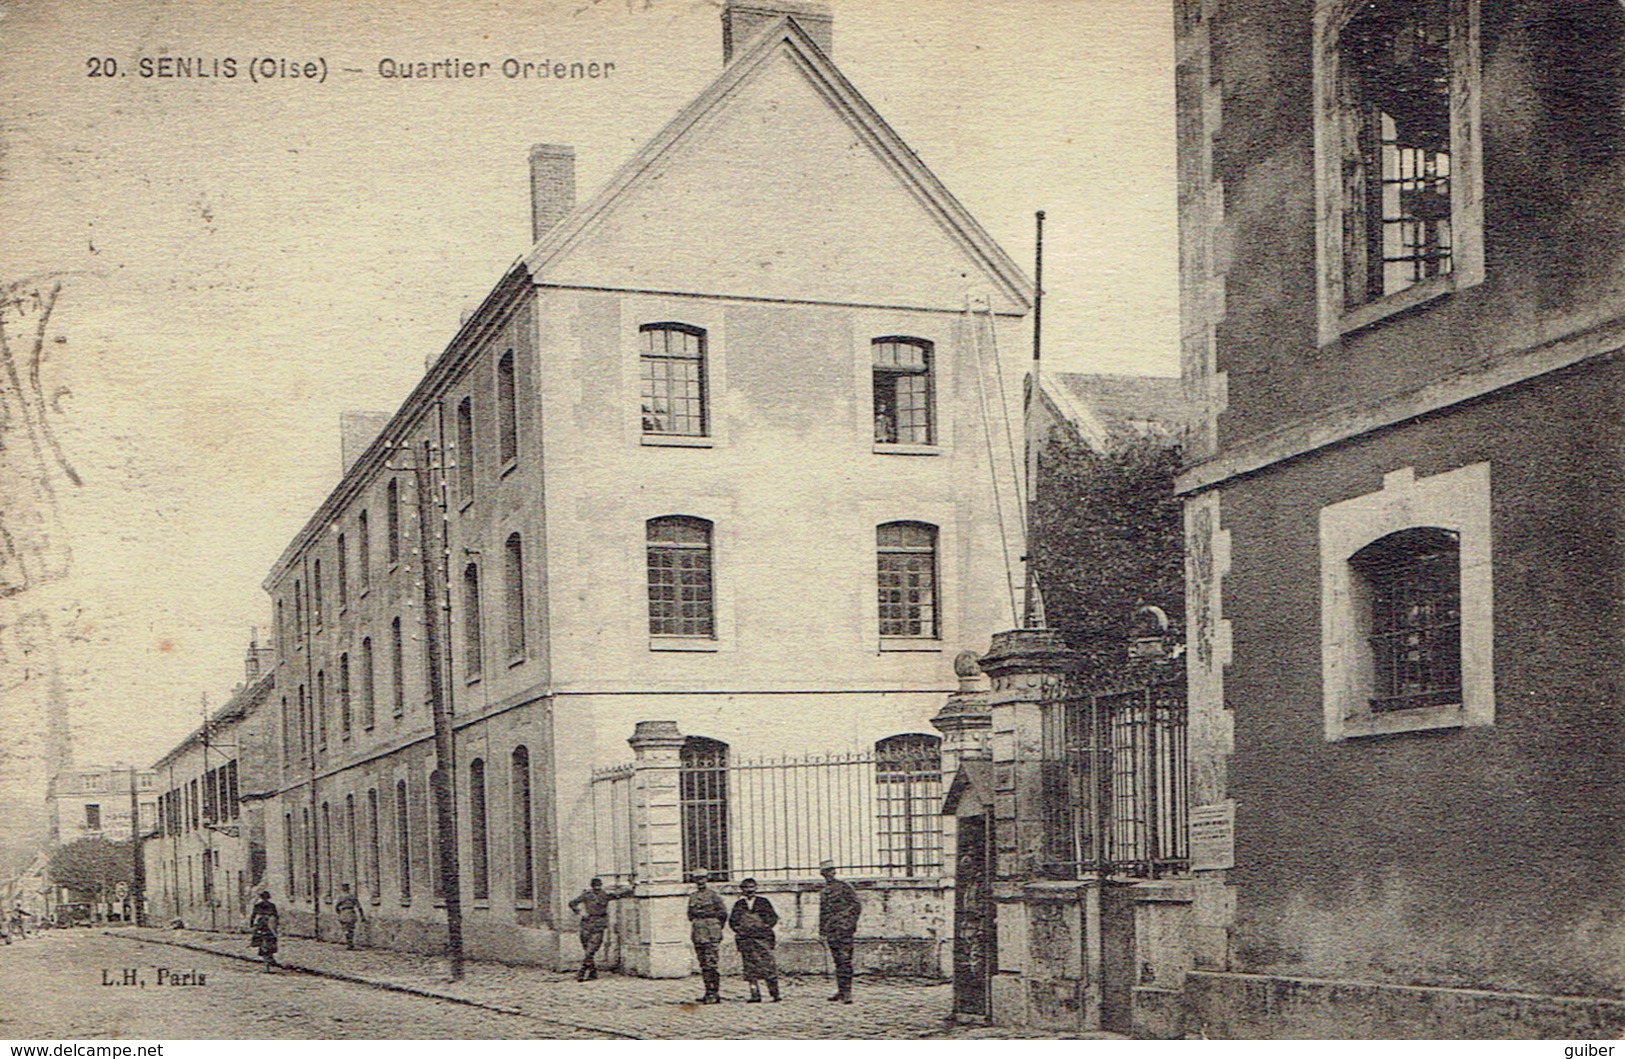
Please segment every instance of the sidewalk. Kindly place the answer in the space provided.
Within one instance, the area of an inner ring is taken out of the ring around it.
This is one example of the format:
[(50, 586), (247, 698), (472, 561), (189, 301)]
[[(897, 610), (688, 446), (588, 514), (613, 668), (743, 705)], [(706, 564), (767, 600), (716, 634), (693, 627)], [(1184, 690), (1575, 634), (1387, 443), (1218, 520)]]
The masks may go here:
[[(937, 981), (859, 978), (853, 1005), (829, 1004), (830, 981), (821, 977), (783, 978), (783, 1003), (746, 1004), (747, 987), (737, 979), (724, 981), (725, 1004), (704, 1006), (693, 1003), (700, 990), (699, 979), (657, 980), (606, 974), (595, 982), (577, 983), (571, 973), (469, 960), (463, 982), (450, 982), (445, 959), (379, 949), (345, 950), (341, 945), (288, 936), (278, 957), (288, 969), (530, 1017), (564, 1027), (631, 1039), (754, 1038), (894, 1039), (1057, 1036), (955, 1026), (947, 1021), (952, 987)], [(117, 928), (106, 931), (112, 935), (257, 961), (245, 935), (155, 928)]]

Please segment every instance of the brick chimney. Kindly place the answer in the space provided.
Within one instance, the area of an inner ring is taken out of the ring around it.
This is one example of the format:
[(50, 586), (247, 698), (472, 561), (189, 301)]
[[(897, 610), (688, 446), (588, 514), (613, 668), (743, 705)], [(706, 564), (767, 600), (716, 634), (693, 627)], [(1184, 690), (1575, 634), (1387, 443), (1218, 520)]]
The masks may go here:
[(258, 640), (256, 627), (251, 638), (245, 657), (245, 674), (247, 681), (251, 683), (272, 668), (275, 662), (275, 645), (261, 645)]
[(728, 0), (722, 12), (723, 30), (724, 64), (731, 62), (735, 53), (744, 49), (755, 36), (780, 17), (791, 16), (826, 55), (832, 55), (833, 41), (833, 17), (829, 4), (807, 0)]
[(530, 150), (532, 217), (532, 242), (538, 241), (573, 209), (575, 202), (575, 153), (572, 145), (536, 144)]

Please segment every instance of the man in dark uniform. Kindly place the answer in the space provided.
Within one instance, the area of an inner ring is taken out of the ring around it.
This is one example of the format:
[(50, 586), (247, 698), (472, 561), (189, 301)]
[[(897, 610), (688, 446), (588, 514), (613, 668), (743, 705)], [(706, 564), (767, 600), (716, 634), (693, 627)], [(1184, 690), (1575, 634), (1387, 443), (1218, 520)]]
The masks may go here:
[(723, 926), (728, 918), (728, 911), (720, 894), (708, 888), (708, 872), (696, 871), (691, 875), (697, 890), (690, 895), (687, 912), (691, 925), (691, 938), (700, 967), (705, 993), (697, 1002), (704, 1004), (720, 1003), (719, 947), (723, 936)]
[(334, 904), (334, 909), (344, 933), (347, 949), (354, 950), (356, 934), (359, 921), (365, 918), (361, 905), (348, 883), (341, 883), (341, 895)]
[(610, 902), (630, 895), (633, 891), (628, 887), (618, 887), (613, 890), (605, 890), (601, 878), (590, 879), (589, 889), (567, 903), (570, 910), (579, 916), (579, 938), (583, 952), (582, 964), (577, 977), (578, 981), (595, 980), (598, 976), (595, 957), (603, 942), (607, 926), (607, 910)]
[(853, 961), (854, 939), (858, 920), (861, 913), (861, 904), (853, 888), (847, 883), (836, 878), (836, 867), (832, 860), (824, 860), (819, 867), (826, 884), (821, 888), (819, 922), (820, 933), (829, 949), (834, 964), (837, 992), (828, 999), (832, 1002), (852, 1003)]
[(761, 1003), (762, 999), (759, 982), (765, 979), (772, 1001), (779, 1002), (780, 994), (774, 950), (776, 943), (775, 927), (779, 917), (768, 898), (758, 895), (756, 879), (746, 878), (740, 882), (741, 897), (735, 902), (728, 922), (735, 934), (736, 944), (741, 957), (743, 972), (751, 993), (748, 1003)]

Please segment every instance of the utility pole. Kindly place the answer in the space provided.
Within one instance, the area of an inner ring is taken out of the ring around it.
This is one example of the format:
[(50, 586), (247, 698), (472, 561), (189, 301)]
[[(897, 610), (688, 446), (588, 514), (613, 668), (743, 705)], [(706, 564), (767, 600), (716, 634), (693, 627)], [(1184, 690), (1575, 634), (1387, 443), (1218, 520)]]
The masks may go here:
[[(432, 534), (429, 504), (434, 488), (430, 474), (434, 444), (425, 438), (421, 452), (411, 459), (419, 527), (423, 598), (423, 627), (436, 759), (436, 768), (431, 780), (435, 802), (441, 888), (446, 910), (448, 956), (452, 980), (461, 980), (464, 970), (460, 877), (454, 795), (455, 762), (451, 718), (444, 685), (440, 627), (443, 610), (449, 610), (448, 537), (442, 524), (442, 535)], [(444, 519), (444, 503), (437, 499), (436, 504)]]
[(145, 925), (142, 910), (145, 877), (143, 848), (144, 842), (140, 817), (137, 780), (139, 769), (133, 763), (130, 767), (129, 797), (132, 826), (132, 848), (131, 881), (129, 893), (131, 912), (129, 921), (137, 925)]
[[(217, 891), (219, 882), (215, 877), (214, 849), (212, 824), (218, 822), (220, 806), (219, 791), (216, 783), (214, 800), (214, 820), (209, 820), (206, 815), (202, 821), (204, 833), (204, 861), (205, 899), (208, 904), (212, 930), (218, 929), (217, 916)], [(200, 709), (202, 717), (201, 738), (202, 768), (200, 779), (200, 800), (205, 803), (199, 810), (206, 808), (209, 800), (206, 796), (209, 788), (209, 710), (208, 697), (206, 692), (200, 696)]]
[(1045, 211), (1036, 211), (1035, 278), (1031, 388), (1025, 415), (1025, 430), (1027, 451), (1026, 510), (1025, 526), (1026, 536), (1025, 588), (1022, 626), (1027, 629), (1044, 628), (1045, 620), (1042, 598), (1035, 571), (1034, 537), (1034, 516), (1038, 475), (1039, 439), (1034, 436), (1035, 413), (1042, 398), (1040, 384), (1043, 282), (1043, 230)]

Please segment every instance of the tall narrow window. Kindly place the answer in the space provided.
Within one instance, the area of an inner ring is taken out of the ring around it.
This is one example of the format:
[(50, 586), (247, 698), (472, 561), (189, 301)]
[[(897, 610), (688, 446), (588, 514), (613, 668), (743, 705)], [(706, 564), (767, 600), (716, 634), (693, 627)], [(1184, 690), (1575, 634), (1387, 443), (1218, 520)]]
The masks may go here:
[(319, 846), (319, 856), (322, 878), (320, 886), (321, 893), (331, 901), (334, 889), (334, 859), (330, 804), (324, 801), (321, 806)]
[(311, 748), (310, 742), (311, 736), (310, 719), (307, 695), (307, 690), (304, 685), (299, 685), (297, 692), (298, 696), (298, 725), (299, 729), (298, 742), (301, 759), (309, 759)]
[(404, 653), (402, 621), (398, 616), (392, 619), (390, 649), (392, 713), (394, 717), (402, 717), (404, 710)]
[(458, 499), (465, 504), (472, 500), (474, 495), (475, 439), (471, 397), (465, 397), (458, 404), (456, 410), (456, 476)]
[(1459, 704), (1462, 700), (1461, 659), (1461, 602), (1459, 536), (1448, 530), (1426, 527), (1392, 533), (1362, 548), (1350, 560), (1368, 595), (1367, 639), (1371, 654), (1372, 678), (1370, 708), (1374, 712)]
[(507, 655), (510, 663), (522, 661), (526, 652), (523, 550), (520, 534), (514, 533), (508, 537), (505, 544), (503, 581), (504, 585), (505, 607), (504, 611)]
[(285, 635), (285, 626), (284, 603), (282, 599), (278, 598), (275, 603), (275, 639), (277, 647), (279, 653), (286, 653), (288, 645)]
[(510, 350), (498, 360), (496, 372), (499, 450), (499, 460), (503, 468), (518, 458), (518, 437), (516, 407), (516, 387), (514, 353)]
[(347, 653), (340, 653), (340, 662), (338, 687), (341, 736), (346, 739), (350, 738), (352, 727), (352, 708), (349, 657)]
[(399, 896), (402, 902), (410, 901), (411, 896), (411, 832), (409, 818), (409, 800), (406, 780), (398, 780), (396, 786), (395, 814), (396, 836), (396, 853)]
[(516, 901), (531, 901), (535, 896), (534, 873), (534, 840), (529, 749), (522, 745), (513, 750), (511, 766), (511, 810), (513, 830), (514, 894)]
[(939, 807), (941, 799), (941, 739), (928, 733), (892, 736), (875, 743), (879, 853), (888, 873), (912, 878), (939, 872), (943, 864)]
[(872, 344), (874, 426), (876, 442), (927, 445), (934, 444), (932, 366), (933, 344), (919, 339), (896, 337), (875, 339)]
[(346, 825), (348, 845), (348, 862), (343, 868), (355, 890), (359, 892), (360, 878), (360, 868), (357, 818), (354, 793), (346, 794)]
[(328, 703), (326, 689), (325, 670), (318, 670), (317, 674), (315, 711), (317, 728), (317, 745), (319, 749), (327, 747), (328, 716)]
[(291, 764), (293, 757), (293, 729), (294, 719), (291, 713), (289, 698), (283, 694), (281, 701), (282, 761), (285, 767)]
[(362, 510), (359, 514), (357, 520), (357, 554), (358, 580), (361, 592), (365, 593), (370, 587), (371, 562), (370, 557), (370, 534), (368, 511)]
[(362, 640), (361, 664), (360, 722), (363, 728), (371, 729), (375, 722), (375, 664), (373, 642), (369, 637)]
[(338, 605), (341, 611), (347, 608), (349, 602), (348, 581), (348, 551), (346, 535), (341, 532), (336, 538), (337, 554), (337, 589)]
[(877, 530), (878, 576), (880, 635), (886, 638), (937, 638), (939, 634), (936, 570), (937, 530), (928, 524), (912, 522), (882, 524)]
[(302, 644), (305, 636), (305, 617), (302, 586), (300, 580), (295, 580), (294, 585), (295, 619), (295, 644)]
[[(1481, 281), (1483, 270), (1482, 209), (1479, 134), (1478, 0), (1323, 0), (1316, 47), (1317, 141), (1321, 212), (1320, 245), (1322, 341), (1459, 286)], [(1408, 297), (1376, 305), (1408, 290)]]
[(298, 893), (298, 876), (295, 864), (295, 852), (297, 837), (295, 833), (292, 813), (284, 813), (284, 829), (285, 851), (284, 866), (286, 874), (284, 894), (291, 897)]
[(316, 856), (314, 844), (316, 839), (315, 828), (309, 807), (301, 807), (301, 871), (302, 889), (307, 899), (314, 900), (316, 892)]
[(728, 744), (716, 740), (697, 736), (689, 736), (680, 751), (679, 788), (682, 828), (682, 864), (684, 875), (701, 869), (724, 877), (729, 873), (728, 779)]
[(367, 800), (367, 822), (368, 848), (366, 869), (370, 899), (375, 903), (381, 900), (382, 890), (381, 869), (379, 796), (376, 788), (369, 788)]
[(464, 662), (465, 676), (471, 679), (479, 676), (483, 669), (482, 656), (479, 575), (477, 565), (470, 563), (465, 568), (463, 578)]
[(475, 901), (487, 901), (490, 895), (489, 878), (488, 833), (485, 764), (483, 759), (475, 758), (469, 768), (472, 896)]
[(640, 367), (643, 433), (650, 434), (693, 436), (706, 436), (708, 432), (705, 356), (705, 332), (701, 329), (678, 323), (644, 324), (640, 329), (641, 348)]
[(713, 525), (705, 520), (680, 515), (649, 520), (646, 525), (650, 635), (707, 638), (714, 637), (711, 531)]
[(400, 560), (401, 528), (399, 493), (399, 480), (391, 478), (386, 488), (386, 550), (387, 562), (393, 566)]
[(312, 614), (313, 626), (319, 630), (323, 625), (324, 594), (321, 561), (318, 559), (313, 562), (312, 579), (312, 593), (313, 597)]

